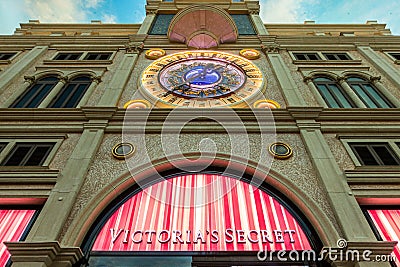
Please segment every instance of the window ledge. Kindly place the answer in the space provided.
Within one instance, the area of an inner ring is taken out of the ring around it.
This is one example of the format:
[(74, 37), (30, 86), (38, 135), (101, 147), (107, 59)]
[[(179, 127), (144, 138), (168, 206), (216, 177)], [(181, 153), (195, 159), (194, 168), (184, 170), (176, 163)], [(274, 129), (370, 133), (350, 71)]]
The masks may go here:
[(359, 65), (363, 62), (360, 60), (293, 60), (293, 64), (304, 65), (328, 65), (326, 64), (332, 65), (336, 65), (334, 64), (341, 65)]
[(359, 166), (352, 170), (346, 170), (345, 173), (347, 180), (349, 184), (356, 184), (377, 183), (381, 184), (388, 183), (400, 183), (400, 166)]
[(43, 62), (44, 64), (53, 65), (100, 65), (111, 64), (114, 62), (111, 60), (44, 60)]
[(11, 60), (0, 60), (0, 64), (10, 64), (11, 62)]
[(52, 170), (47, 167), (37, 166), (0, 166), (0, 183), (8, 182), (17, 183), (30, 181), (37, 182), (44, 181), (47, 183), (52, 181), (52, 180), (56, 181), (59, 171), (57, 170)]

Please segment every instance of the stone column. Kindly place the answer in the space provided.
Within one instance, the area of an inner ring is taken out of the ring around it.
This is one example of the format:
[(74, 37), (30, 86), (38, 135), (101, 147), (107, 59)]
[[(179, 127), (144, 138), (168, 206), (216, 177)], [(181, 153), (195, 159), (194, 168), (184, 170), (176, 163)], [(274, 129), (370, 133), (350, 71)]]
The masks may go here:
[(381, 76), (376, 76), (378, 77), (371, 77), (370, 80), (373, 85), (396, 107), (399, 108), (400, 106), (400, 101), (387, 90), (385, 86), (383, 86), (383, 85), (380, 80), (381, 80)]
[(306, 106), (306, 104), (300, 93), (292, 76), (289, 69), (285, 63), (283, 59), (279, 53), (279, 48), (276, 44), (268, 45), (263, 45), (262, 50), (266, 55), (280, 86), (288, 107), (293, 106)]
[(46, 108), (53, 100), (58, 94), (64, 86), (68, 81), (68, 77), (64, 76), (65, 77), (60, 77), (58, 82), (50, 92), (40, 104), (38, 107), (39, 108)]
[(325, 101), (321, 95), (318, 89), (315, 85), (312, 77), (306, 77), (305, 79), (304, 77), (304, 82), (307, 83), (308, 86), (313, 93), (313, 94), (319, 105), (325, 108), (329, 108)]
[(339, 77), (337, 80), (339, 84), (357, 107), (362, 108), (367, 108), (367, 107), (364, 103), (357, 95), (354, 91), (348, 84), (345, 77)]
[(155, 18), (156, 16), (156, 12), (147, 12), (146, 16), (137, 33), (138, 34), (148, 34)]
[(371, 47), (362, 45), (363, 46), (357, 46), (357, 48), (358, 52), (364, 56), (369, 62), (371, 64), (375, 67), (385, 76), (398, 88), (400, 88), (400, 73), (398, 69), (393, 66), (393, 63), (389, 62), (388, 61), (388, 60), (384, 58), (374, 51)]
[(262, 20), (259, 15), (259, 10), (249, 10), (250, 15), (252, 22), (253, 20), (253, 25), (255, 26), (256, 32), (259, 35), (267, 35), (269, 34)]
[(85, 106), (90, 97), (97, 86), (101, 81), (101, 77), (99, 76), (91, 77), (92, 81), (89, 87), (86, 91), (86, 92), (82, 98), (79, 102), (77, 106), (77, 108), (80, 108), (81, 106)]
[(20, 59), (19, 60), (14, 62), (9, 68), (4, 71), (0, 73), (0, 91), (4, 90), (12, 81), (14, 79), (19, 77), (34, 63), (37, 58), (41, 56), (47, 51), (48, 47), (49, 46), (36, 46)]
[(128, 81), (136, 63), (138, 59), (139, 54), (143, 51), (143, 43), (133, 42), (135, 43), (129, 43), (126, 47), (126, 53), (123, 58), (120, 64), (116, 70), (105, 92), (99, 101), (98, 106), (117, 106), (121, 95)]
[(64, 168), (60, 173), (58, 177), (57, 182), (31, 230), (26, 239), (27, 242), (53, 242), (58, 240), (62, 229), (76, 200), (77, 196), (84, 181), (92, 160), (102, 141), (104, 133), (104, 130), (108, 123), (108, 119), (111, 118), (117, 108), (82, 108), (82, 109), (89, 121), (85, 123), (83, 132), (77, 144), (67, 162)]

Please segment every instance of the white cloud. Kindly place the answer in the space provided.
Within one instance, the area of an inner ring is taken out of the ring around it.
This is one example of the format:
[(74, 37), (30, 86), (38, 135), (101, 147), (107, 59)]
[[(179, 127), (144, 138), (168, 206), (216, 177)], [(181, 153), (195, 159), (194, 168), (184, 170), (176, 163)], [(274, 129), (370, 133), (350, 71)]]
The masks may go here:
[(95, 8), (99, 6), (103, 1), (104, 0), (82, 0), (83, 2), (84, 7), (89, 8)]
[(116, 19), (117, 19), (115, 15), (108, 14), (104, 14), (106, 15), (103, 15), (102, 22), (107, 23), (116, 23)]
[(38, 19), (42, 22), (80, 22), (86, 19), (86, 15), (83, 9), (81, 7), (81, 0), (68, 0), (70, 1), (62, 0), (24, 0), (24, 10), (30, 18), (34, 19)]
[(306, 18), (306, 11), (303, 5), (312, 3), (317, 0), (282, 0), (278, 1), (274, 0), (261, 0), (260, 2), (261, 6), (260, 15), (264, 22), (288, 23), (297, 23), (310, 18)]

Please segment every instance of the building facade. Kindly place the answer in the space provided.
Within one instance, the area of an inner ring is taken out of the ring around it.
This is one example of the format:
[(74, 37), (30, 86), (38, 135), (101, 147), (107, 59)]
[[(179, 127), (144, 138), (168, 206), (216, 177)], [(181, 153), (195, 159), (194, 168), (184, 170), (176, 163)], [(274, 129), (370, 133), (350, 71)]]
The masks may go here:
[(400, 236), (400, 37), (392, 35), (385, 25), (370, 20), (366, 24), (330, 25), (308, 21), (303, 24), (264, 24), (259, 16), (259, 2), (254, 0), (230, 1), (147, 0), (146, 17), (142, 24), (102, 24), (99, 20), (88, 24), (46, 24), (33, 20), (23, 24), (13, 35), (0, 37), (0, 214), (1, 266), (25, 267), (80, 266), (400, 266), (400, 248), (397, 242)]

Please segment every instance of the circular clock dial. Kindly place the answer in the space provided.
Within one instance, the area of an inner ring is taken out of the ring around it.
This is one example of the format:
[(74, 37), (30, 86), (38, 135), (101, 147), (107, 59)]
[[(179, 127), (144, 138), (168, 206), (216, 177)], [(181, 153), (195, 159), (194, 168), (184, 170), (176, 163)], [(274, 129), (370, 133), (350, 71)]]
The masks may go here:
[(166, 56), (155, 61), (144, 71), (141, 81), (141, 88), (147, 95), (155, 100), (160, 102), (162, 106), (214, 107), (217, 106), (236, 106), (248, 100), (259, 92), (263, 85), (263, 78), (261, 73), (257, 67), (249, 61), (239, 56), (221, 52), (200, 51), (192, 52), (187, 51)]

